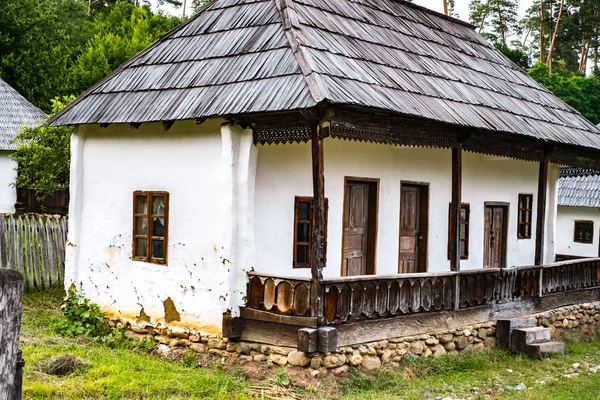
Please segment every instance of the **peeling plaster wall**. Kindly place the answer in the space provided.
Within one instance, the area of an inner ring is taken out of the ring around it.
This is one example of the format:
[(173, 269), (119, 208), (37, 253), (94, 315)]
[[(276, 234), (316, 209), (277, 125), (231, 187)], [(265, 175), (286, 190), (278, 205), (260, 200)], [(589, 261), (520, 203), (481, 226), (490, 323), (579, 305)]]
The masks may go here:
[[(600, 209), (591, 207), (582, 207), (558, 206), (556, 237), (556, 253), (559, 254), (584, 257), (598, 257), (600, 244)], [(575, 220), (586, 220), (593, 221), (594, 225), (594, 232), (593, 243), (587, 244), (574, 242), (574, 226)]]
[[(252, 236), (240, 230), (235, 218), (238, 207), (246, 206), (238, 200), (252, 204), (254, 177), (243, 176), (253, 172), (252, 157), (256, 158), (250, 132), (237, 128), (221, 127), (222, 120), (212, 119), (199, 126), (192, 121), (176, 122), (169, 131), (163, 131), (161, 124), (144, 124), (135, 131), (127, 125), (111, 125), (104, 129), (97, 126), (81, 126), (73, 136), (72, 147), (71, 195), (69, 237), (65, 285), (82, 282), (86, 295), (109, 312), (127, 317), (138, 316), (142, 308), (146, 314), (156, 320), (164, 318), (166, 310), (164, 303), (169, 297), (181, 318), (181, 324), (213, 333), (220, 333), (222, 313), (239, 305), (245, 288), (245, 280), (240, 282), (239, 278), (251, 258), (247, 249), (237, 252), (236, 240), (253, 245)], [(132, 197), (135, 190), (168, 191), (170, 195), (168, 254), (168, 266), (132, 261)], [(237, 256), (244, 258), (244, 263), (236, 261)]]
[(15, 183), (17, 175), (17, 163), (14, 161), (9, 159), (8, 156), (13, 152), (9, 151), (0, 151), (0, 175), (0, 213), (15, 213), (16, 189), (12, 185)]
[[(327, 266), (324, 270), (324, 277), (340, 276), (343, 216), (344, 177), (380, 178), (378, 229), (376, 256), (376, 274), (396, 274), (398, 269), (400, 181), (428, 182), (430, 189), (428, 265), (429, 272), (450, 271), (447, 256), (448, 228), (448, 212), (451, 199), (451, 151), (446, 149), (404, 148), (378, 144), (350, 142), (328, 138), (324, 143), (325, 173), (325, 194), (329, 201), (327, 253)], [(507, 239), (507, 265), (533, 265), (535, 250), (535, 226), (539, 164), (465, 152), (463, 156), (463, 185), (462, 200), (471, 206), (470, 258), (461, 262), (461, 269), (477, 269), (483, 266), (484, 201), (510, 202)], [(261, 146), (258, 157), (255, 213), (256, 271), (293, 276), (310, 276), (309, 269), (292, 269), (294, 196), (312, 196), (312, 184), (310, 144), (296, 144)], [(519, 193), (534, 194), (533, 233), (532, 239), (517, 240), (517, 210)], [(551, 199), (556, 196), (550, 185), (548, 215), (553, 219)], [(546, 240), (551, 242), (553, 237), (550, 231)], [(554, 249), (547, 243), (546, 250), (550, 252)]]

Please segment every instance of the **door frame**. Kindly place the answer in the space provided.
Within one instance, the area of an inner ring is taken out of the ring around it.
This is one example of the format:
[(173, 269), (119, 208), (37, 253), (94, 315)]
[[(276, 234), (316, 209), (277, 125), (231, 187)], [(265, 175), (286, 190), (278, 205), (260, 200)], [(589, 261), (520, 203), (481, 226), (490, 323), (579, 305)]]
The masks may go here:
[[(398, 249), (397, 253), (398, 257), (397, 264), (397, 271), (400, 275), (400, 226), (402, 219), (402, 211), (401, 207), (402, 201), (401, 197), (402, 195), (402, 186), (405, 185), (420, 186), (426, 188), (427, 192), (427, 197), (425, 205), (427, 211), (427, 215), (425, 219), (421, 219), (421, 228), (424, 228), (424, 235), (425, 247), (423, 260), (425, 268), (423, 272), (425, 273), (429, 271), (428, 255), (429, 243), (429, 222), (431, 198), (430, 193), (430, 182), (403, 180), (400, 181), (399, 215), (398, 234)], [(418, 253), (422, 253), (420, 249)], [(424, 201), (421, 198), (421, 203)]]
[(504, 232), (504, 236), (503, 245), (501, 251), (502, 257), (500, 269), (507, 267), (507, 258), (508, 240), (509, 236), (508, 233), (510, 217), (510, 202), (494, 201), (485, 201), (484, 204), (483, 230), (484, 234), (483, 241), (484, 239), (483, 248), (483, 257), (482, 268), (486, 269), (485, 268), (485, 248), (486, 244), (485, 231), (485, 211), (488, 206), (493, 207), (505, 207), (504, 226), (503, 225)]
[[(341, 254), (340, 263), (340, 276), (343, 276), (344, 248), (345, 235), (346, 203), (348, 194), (347, 191), (347, 182), (360, 182), (369, 184), (371, 190), (374, 186), (375, 190), (373, 194), (370, 189), (369, 197), (367, 245), (367, 269), (368, 275), (375, 275), (377, 270), (376, 265), (376, 259), (378, 236), (379, 199), (380, 178), (373, 178), (349, 176), (344, 176), (343, 192), (342, 215), (341, 227), (342, 237), (340, 253)], [(374, 204), (371, 203), (374, 199)]]

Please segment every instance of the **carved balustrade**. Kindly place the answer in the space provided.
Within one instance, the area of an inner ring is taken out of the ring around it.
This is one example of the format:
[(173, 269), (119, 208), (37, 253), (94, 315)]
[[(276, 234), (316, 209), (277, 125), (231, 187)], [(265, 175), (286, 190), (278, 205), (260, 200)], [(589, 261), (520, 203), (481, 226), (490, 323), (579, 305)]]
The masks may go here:
[(542, 289), (542, 295), (557, 293), (599, 286), (600, 282), (600, 259), (582, 259), (576, 260), (566, 261), (549, 265), (543, 268)]
[[(407, 274), (388, 276), (364, 276), (331, 278), (322, 280), (317, 291), (323, 300), (322, 315), (327, 324), (334, 325), (363, 320), (369, 320), (413, 314), (464, 309), (489, 304), (510, 302), (557, 293), (600, 286), (600, 259), (585, 259), (561, 262), (545, 266), (531, 266), (496, 269), (473, 270), (457, 272)], [(310, 323), (316, 323), (316, 318), (311, 313), (311, 278), (281, 277), (251, 272), (248, 276), (247, 300), (246, 309), (269, 313), (274, 318), (311, 317)], [(305, 319), (299, 318), (292, 323), (303, 324)], [(458, 307), (455, 306), (458, 291)]]
[(266, 311), (275, 314), (293, 316), (310, 316), (311, 312), (310, 302), (311, 278), (280, 277), (263, 274), (257, 274), (253, 272), (248, 273), (247, 297), (246, 308), (262, 311)]
[(453, 309), (455, 300), (455, 285), (456, 273), (445, 273), (441, 274), (409, 274), (389, 276), (367, 276), (327, 279), (322, 282), (324, 289), (324, 317), (329, 324), (336, 324), (367, 319), (373, 319), (418, 313), (440, 311)]

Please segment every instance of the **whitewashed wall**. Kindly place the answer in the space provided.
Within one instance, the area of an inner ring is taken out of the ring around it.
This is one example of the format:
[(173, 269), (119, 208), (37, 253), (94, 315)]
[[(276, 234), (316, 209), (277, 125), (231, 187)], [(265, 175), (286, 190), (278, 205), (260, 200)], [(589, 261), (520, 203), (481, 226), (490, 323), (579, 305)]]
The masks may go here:
[[(560, 254), (585, 257), (597, 257), (599, 253), (600, 239), (600, 208), (582, 207), (559, 206), (557, 216), (556, 243), (556, 253)], [(577, 243), (573, 241), (574, 237), (574, 220), (589, 220), (594, 222), (594, 232), (593, 243), (589, 244)]]
[[(404, 148), (384, 145), (350, 142), (327, 138), (324, 143), (325, 173), (325, 193), (329, 201), (329, 210), (326, 277), (339, 276), (341, 267), (342, 213), (345, 176), (380, 179), (378, 230), (376, 257), (376, 273), (381, 274), (393, 274), (398, 272), (398, 239), (400, 188), (400, 181), (428, 182), (430, 189), (428, 268), (429, 272), (448, 271), (447, 249), (448, 235), (448, 209), (451, 197), (451, 151), (438, 149)], [(471, 203), (470, 258), (461, 262), (461, 269), (482, 268), (483, 256), (484, 201), (510, 202), (509, 218), (507, 266), (533, 265), (535, 250), (535, 226), (539, 164), (465, 152), (463, 156), (463, 202)], [(312, 196), (310, 144), (260, 146), (256, 180), (257, 184), (255, 214), (256, 270), (294, 276), (309, 276), (310, 270), (292, 269), (294, 196)], [(517, 206), (519, 193), (534, 194), (533, 233), (532, 239), (517, 240)], [(552, 221), (554, 213), (556, 189), (552, 181), (549, 185), (548, 215)], [(553, 251), (553, 234), (549, 228), (546, 247), (549, 254)], [(551, 166), (550, 176), (555, 179), (557, 167)]]
[[(70, 223), (65, 285), (82, 282), (87, 296), (102, 306), (105, 311), (128, 317), (138, 316), (143, 306), (146, 314), (158, 320), (165, 315), (163, 302), (170, 297), (182, 318), (181, 324), (212, 332), (220, 332), (222, 312), (240, 304), (245, 287), (245, 266), (236, 264), (236, 257), (248, 259), (247, 251), (236, 252), (233, 248), (235, 240), (252, 245), (252, 236), (238, 230), (236, 217), (239, 196), (246, 200), (254, 182), (238, 176), (251, 168), (251, 133), (238, 130), (221, 129), (221, 120), (210, 120), (199, 126), (192, 122), (178, 122), (166, 133), (159, 124), (145, 124), (137, 130), (130, 129), (128, 125), (111, 125), (104, 130), (96, 126), (79, 128), (72, 141), (72, 163)], [(132, 261), (132, 197), (135, 190), (168, 191), (170, 195), (168, 266)], [(247, 189), (245, 194), (236, 186), (238, 181)]]
[(16, 191), (15, 186), (13, 186), (16, 180), (17, 172), (16, 170), (17, 166), (16, 162), (7, 158), (12, 151), (4, 151), (0, 150), (0, 213), (15, 213)]

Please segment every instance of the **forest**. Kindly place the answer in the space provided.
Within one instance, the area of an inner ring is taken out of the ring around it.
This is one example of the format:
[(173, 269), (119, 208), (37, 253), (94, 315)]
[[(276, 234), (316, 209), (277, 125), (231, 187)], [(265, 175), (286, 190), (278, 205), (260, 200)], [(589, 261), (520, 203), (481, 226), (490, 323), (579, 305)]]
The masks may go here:
[[(169, 4), (177, 15), (167, 15), (152, 8), (148, 0), (0, 0), (0, 76), (34, 104), (51, 115), (100, 79), (109, 74), (124, 62), (190, 17), (183, 12), (188, 1), (191, 6), (191, 14), (196, 13), (211, 0), (157, 0), (159, 5)], [(519, 15), (518, 0), (469, 0), (469, 21), (478, 32), (537, 81), (596, 124), (600, 123), (600, 71), (598, 67), (600, 40), (600, 0), (536, 0), (524, 15)], [(41, 197), (50, 193), (57, 187), (68, 185), (69, 152), (68, 148), (70, 128), (42, 126), (23, 130), (18, 139), (22, 144), (12, 158), (20, 164), (16, 186), (34, 188)], [(433, 0), (442, 2), (447, 14), (454, 16), (454, 2), (467, 0)]]

